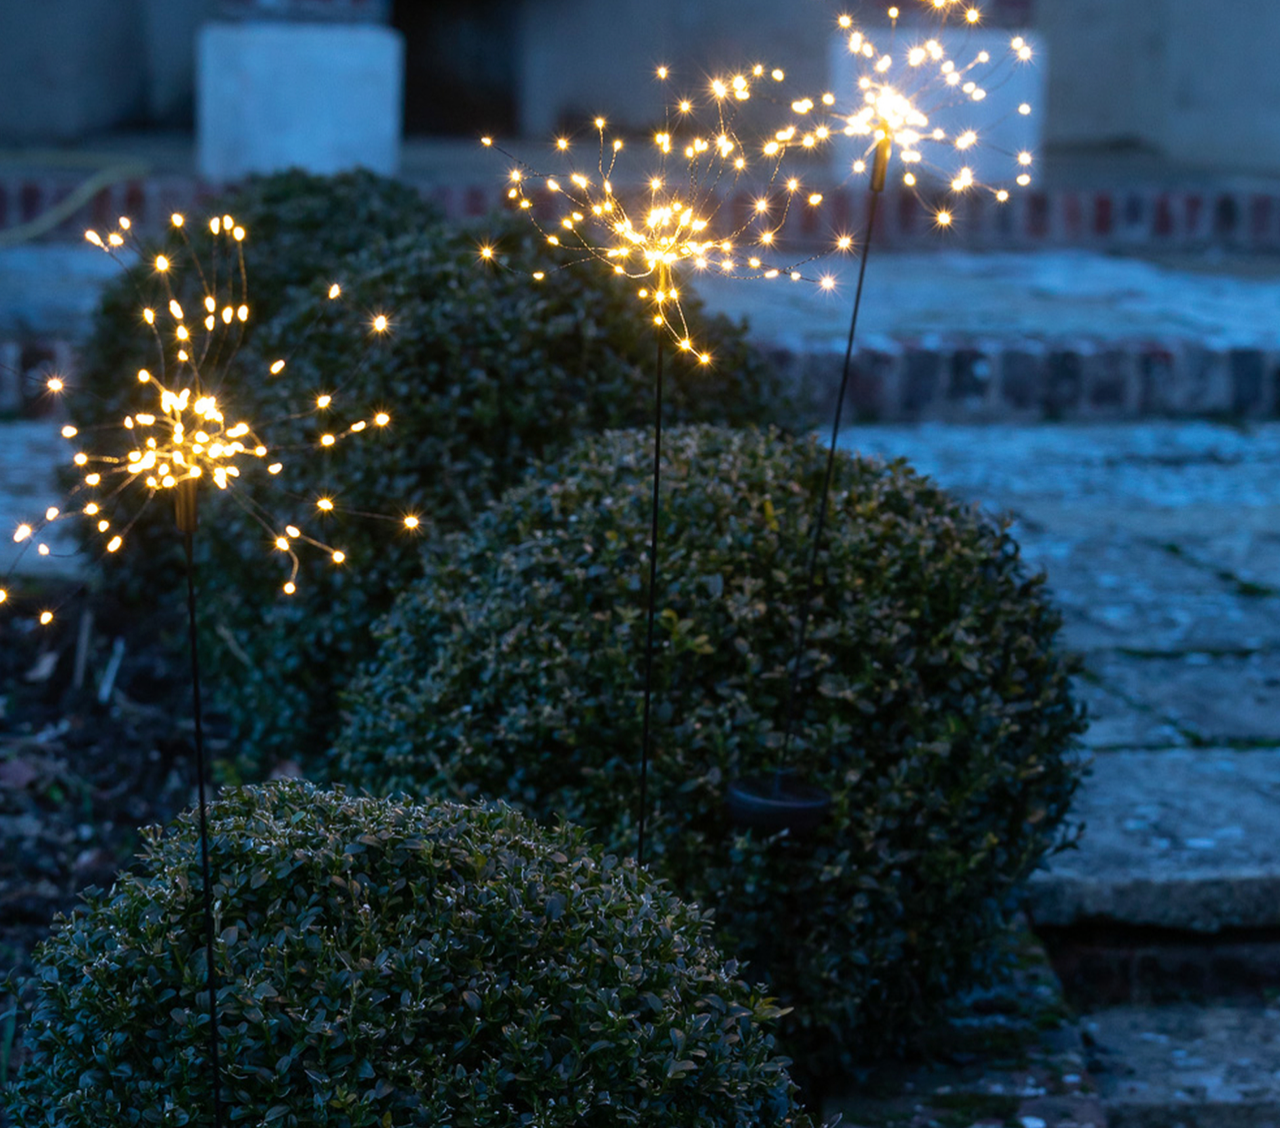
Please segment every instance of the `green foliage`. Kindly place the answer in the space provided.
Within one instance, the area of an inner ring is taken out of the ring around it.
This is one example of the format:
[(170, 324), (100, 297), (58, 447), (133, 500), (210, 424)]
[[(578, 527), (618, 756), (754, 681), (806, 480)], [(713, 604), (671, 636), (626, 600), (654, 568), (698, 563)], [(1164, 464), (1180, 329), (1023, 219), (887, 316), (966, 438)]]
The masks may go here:
[[(254, 392), (256, 414), (279, 419), (320, 391), (333, 394), (340, 419), (387, 408), (393, 424), (344, 441), (322, 455), (288, 457), (280, 477), (241, 487), (256, 503), (344, 550), (348, 560), (336, 570), (322, 553), (305, 557), (296, 597), (281, 597), (282, 566), (263, 559), (270, 544), (251, 517), (225, 505), (203, 542), (202, 596), (215, 690), (249, 760), (295, 757), (311, 770), (336, 736), (338, 689), (372, 651), (371, 626), (420, 570), (422, 539), (393, 525), (344, 517), (342, 512), (411, 513), (423, 520), (426, 537), (467, 526), (537, 458), (555, 454), (573, 437), (611, 427), (641, 425), (652, 414), (653, 333), (628, 285), (596, 269), (561, 272), (540, 287), (529, 282), (528, 271), (547, 262), (529, 224), (516, 221), (495, 225), (510, 268), (497, 271), (480, 263), (475, 235), (442, 225), (408, 235), (350, 262), (345, 304), (328, 301), (322, 286), (293, 302), (256, 336), (249, 357), (262, 371), (277, 354), (291, 356), (284, 374)], [(744, 422), (783, 410), (771, 371), (746, 347), (741, 329), (701, 316), (692, 301), (688, 309), (720, 364), (712, 369), (672, 360), (670, 410), (674, 419)], [(289, 447), (315, 448), (318, 425), (306, 417), (274, 428), (275, 441)], [(369, 314), (384, 310), (392, 319), (391, 334), (369, 352)], [(333, 521), (317, 523), (314, 502), (322, 491), (331, 493), (340, 508)]]
[[(219, 205), (243, 223), (252, 314), (245, 343), (219, 394), (226, 410), (265, 426), (262, 435), (284, 457), (280, 476), (243, 476), (235, 494), (269, 514), (278, 532), (287, 522), (345, 551), (346, 563), (336, 570), (323, 552), (305, 556), (295, 598), (281, 596), (286, 560), (270, 556), (273, 537), (231, 498), (207, 491), (196, 548), (205, 659), (217, 704), (234, 727), (242, 772), (255, 777), (272, 761), (292, 757), (311, 769), (336, 732), (338, 686), (371, 651), (370, 626), (419, 569), (420, 537), (350, 513), (419, 515), (426, 537), (463, 527), (531, 464), (585, 433), (643, 423), (651, 414), (655, 334), (630, 284), (593, 265), (558, 272), (545, 243), (522, 217), (494, 218), (474, 233), (437, 222), (408, 188), (362, 173), (328, 179), (291, 173), (259, 181)], [(680, 356), (669, 361), (668, 404), (673, 419), (739, 424), (792, 418), (775, 372), (746, 343), (743, 328), (704, 314), (692, 296), (684, 303), (698, 342), (716, 357), (709, 369)], [(142, 407), (132, 373), (152, 360), (139, 309), (159, 302), (151, 268), (139, 265), (108, 289), (85, 355), (84, 387), (71, 401), (82, 431), (97, 425), (123, 443), (119, 420)], [(128, 530), (125, 551), (101, 560), (102, 583), (135, 603), (181, 597), (182, 564), (167, 497), (159, 497)], [(348, 423), (381, 407), (393, 414), (393, 424), (320, 451), (317, 440), (325, 425), (307, 411), (320, 391), (335, 396), (330, 422)], [(183, 303), (199, 305), (190, 254), (171, 249)], [(187, 225), (202, 262), (209, 256), (206, 224), (193, 218)], [(370, 319), (378, 311), (391, 317), (391, 334), (371, 342)], [(339, 510), (327, 519), (314, 506), (322, 492), (335, 496)], [(480, 241), (495, 243), (502, 267), (480, 262)], [(326, 289), (336, 275), (345, 300), (330, 302)], [(273, 360), (290, 360), (282, 374), (265, 376)], [(552, 271), (541, 286), (529, 278), (534, 270)], [(86, 522), (86, 544), (100, 545)]]
[[(789, 1123), (810, 1128), (764, 1027), (778, 1011), (708, 944), (706, 918), (634, 866), (587, 845), (578, 828), (543, 830), (506, 806), (476, 808), (445, 802), (417, 807), (318, 789), (307, 783), (280, 783), (231, 791), (210, 808), (223, 1091), (230, 1123), (349, 1127), (410, 1126), (585, 1128), (632, 1124), (723, 1128)], [(31, 1053), (11, 1100), (17, 1123), (74, 1128), (203, 1123), (211, 1106), (198, 818), (188, 811), (168, 834), (152, 828), (138, 868), (105, 894), (95, 889), (37, 952), (30, 985), (36, 996), (25, 1038)]]
[[(408, 186), (363, 170), (320, 178), (297, 170), (254, 179), (209, 204), (207, 216), (229, 214), (249, 232), (243, 245), (252, 314), (245, 328), (245, 340), (281, 309), (291, 288), (330, 279), (349, 255), (410, 231), (439, 223), (439, 213)], [(195, 263), (208, 270), (216, 245), (204, 215), (188, 215), (181, 232), (172, 230), (150, 257), (127, 268), (104, 289), (89, 335), (82, 347), (78, 375), (67, 404), (74, 423), (94, 441), (95, 450), (121, 454), (130, 449), (119, 424), (127, 414), (155, 409), (154, 395), (133, 378), (138, 369), (156, 367), (155, 341), (142, 319), (142, 309), (167, 306), (163, 281), (153, 269), (154, 254), (164, 252), (174, 265), (168, 276), (184, 309), (198, 309), (204, 296)], [(182, 559), (176, 544), (170, 505), (156, 500), (130, 528), (126, 554), (104, 560), (96, 577), (109, 589), (131, 602), (147, 602), (181, 589)], [(252, 418), (259, 404), (254, 388), (263, 374), (245, 369), (229, 400)], [(81, 539), (91, 559), (101, 551), (101, 540), (86, 521)], [(221, 273), (234, 265), (224, 256), (216, 266)], [(68, 487), (78, 484), (79, 475), (67, 479)]]
[[(647, 861), (683, 895), (714, 908), (720, 943), (769, 977), (770, 989), (792, 1007), (779, 1038), (796, 1060), (819, 1074), (902, 1043), (959, 992), (995, 972), (992, 940), (1003, 928), (1019, 884), (1048, 853), (1067, 844), (1062, 824), (1080, 775), (1072, 740), (1087, 727), (1073, 706), (1068, 679), (1080, 659), (1055, 652), (1061, 617), (1042, 597), (1043, 573), (1027, 578), (1005, 518), (996, 526), (905, 465), (840, 455), (804, 662), (791, 758), (804, 777), (833, 793), (833, 808), (814, 838), (766, 837), (730, 826), (724, 804), (728, 781), (777, 764), (811, 533), (827, 453), (819, 444), (766, 433), (683, 427), (668, 436), (664, 456), (653, 746), (648, 773)], [(609, 433), (546, 467), (439, 551), (379, 628), (379, 656), (353, 688), (335, 776), (382, 793), (506, 799), (542, 821), (562, 816), (591, 829), (614, 852), (636, 849), (651, 438), (643, 433)]]

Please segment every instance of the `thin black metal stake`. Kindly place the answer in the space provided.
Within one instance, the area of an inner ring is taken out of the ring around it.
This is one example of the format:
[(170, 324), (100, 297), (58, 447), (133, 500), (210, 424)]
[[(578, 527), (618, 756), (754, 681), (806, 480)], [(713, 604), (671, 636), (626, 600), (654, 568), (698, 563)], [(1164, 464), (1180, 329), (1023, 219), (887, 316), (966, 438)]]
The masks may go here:
[[(800, 668), (806, 640), (811, 606), (815, 594), (817, 565), (826, 518), (827, 505), (835, 467), (835, 457), (843, 406), (851, 369), (851, 362), (860, 307), (879, 198), (884, 186), (889, 146), (884, 141), (877, 147), (876, 162), (873, 172), (868, 215), (861, 260), (830, 446), (810, 558), (805, 599), (802, 605), (795, 654), (789, 688), (781, 765), (786, 765), (793, 733)], [(781, 771), (775, 777), (775, 794), (781, 786)]]
[(642, 740), (642, 754), (638, 821), (639, 833), (637, 864), (644, 865), (645, 823), (647, 808), (647, 774), (650, 746), (650, 725), (656, 591), (658, 574), (657, 562), (659, 519), (660, 463), (661, 456), (662, 428), (663, 361), (663, 329), (659, 328), (657, 337), (654, 449), (651, 512), (650, 559), (647, 618), (647, 632)]
[(206, 774), (197, 634), (195, 572), (193, 537), (197, 522), (195, 480), (187, 479), (179, 485), (176, 494), (176, 516), (186, 555), (189, 631), (198, 788), (206, 951), (210, 1025), (210, 1052), (212, 1068), (214, 1117), (215, 1128), (223, 1128), (217, 1013), (218, 982), (214, 960), (214, 925), (212, 909), (211, 874), (208, 839), (206, 789)]

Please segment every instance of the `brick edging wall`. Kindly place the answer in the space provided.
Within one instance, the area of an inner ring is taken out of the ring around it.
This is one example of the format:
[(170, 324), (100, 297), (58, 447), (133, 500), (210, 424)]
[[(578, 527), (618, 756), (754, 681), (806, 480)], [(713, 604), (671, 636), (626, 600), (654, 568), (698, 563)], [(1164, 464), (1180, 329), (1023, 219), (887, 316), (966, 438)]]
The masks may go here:
[[(1280, 251), (1280, 191), (1135, 188), (1096, 191), (1032, 189), (1017, 193), (1003, 206), (984, 194), (975, 194), (950, 207), (956, 219), (951, 229), (939, 232), (928, 209), (912, 192), (890, 189), (885, 195), (876, 234), (878, 245), (891, 249), (934, 250), (1030, 250), (1067, 247), (1108, 251), (1194, 251), (1215, 247), (1244, 252)], [(93, 200), (46, 235), (40, 241), (80, 240), (86, 228), (110, 228), (121, 214), (129, 216), (142, 236), (161, 232), (173, 212), (197, 210), (224, 187), (177, 174), (127, 179), (100, 191)], [(826, 197), (820, 209), (793, 208), (783, 229), (783, 240), (798, 247), (828, 243), (834, 231), (860, 232), (866, 220), (866, 190), (812, 185)], [(61, 172), (42, 175), (0, 175), (0, 232), (33, 221), (66, 198), (81, 180)], [(505, 185), (498, 179), (473, 184), (421, 186), (422, 192), (454, 220), (480, 217), (505, 204)], [(736, 217), (750, 212), (756, 196), (743, 191), (720, 201)]]
[[(1014, 194), (1005, 205), (979, 192), (947, 205), (955, 220), (950, 230), (939, 230), (929, 209), (914, 192), (892, 188), (884, 194), (876, 231), (877, 245), (890, 249), (935, 250), (1031, 250), (1068, 247), (1095, 250), (1200, 250), (1212, 247), (1242, 251), (1280, 251), (1280, 194), (1247, 190), (1213, 191), (1144, 187), (1115, 190), (1030, 190)], [(791, 208), (781, 234), (785, 245), (829, 244), (833, 232), (861, 233), (867, 217), (866, 189), (813, 185), (805, 187), (824, 192), (820, 209)], [(424, 192), (452, 218), (477, 218), (505, 204), (504, 184), (435, 187)], [(731, 226), (739, 226), (754, 212), (756, 193), (741, 192), (720, 201), (732, 212)], [(556, 213), (540, 200), (547, 217)]]
[[(174, 211), (185, 212), (197, 208), (218, 193), (220, 186), (178, 175), (156, 175), (125, 179), (102, 189), (90, 201), (37, 240), (41, 242), (80, 241), (88, 228), (101, 230), (114, 227), (120, 216), (128, 216), (143, 236), (163, 231)], [(42, 175), (0, 175), (0, 233), (38, 220), (69, 197), (86, 177), (59, 172)]]
[[(1211, 349), (1192, 341), (987, 341), (958, 338), (944, 341), (907, 339), (856, 351), (845, 410), (848, 421), (911, 421), (925, 419), (1027, 423), (1045, 420), (1095, 421), (1172, 417), (1224, 417), (1258, 420), (1280, 417), (1280, 349), (1242, 348)], [(44, 392), (45, 379), (55, 373), (68, 379), (74, 395), (75, 350), (67, 341), (50, 339), (0, 340), (0, 416), (61, 419), (61, 407)], [(829, 418), (834, 414), (844, 352), (797, 352), (765, 343), (762, 347), (783, 374)]]
[[(845, 410), (856, 420), (889, 422), (923, 420), (1008, 422), (1133, 420), (1160, 417), (1266, 419), (1280, 415), (1280, 349), (1236, 348), (1212, 349), (1191, 341), (1066, 342), (1020, 341), (993, 343), (967, 339), (941, 343), (901, 340), (886, 348), (862, 348), (855, 353)], [(833, 414), (844, 360), (841, 352), (800, 354), (765, 347), (775, 364), (829, 416)]]

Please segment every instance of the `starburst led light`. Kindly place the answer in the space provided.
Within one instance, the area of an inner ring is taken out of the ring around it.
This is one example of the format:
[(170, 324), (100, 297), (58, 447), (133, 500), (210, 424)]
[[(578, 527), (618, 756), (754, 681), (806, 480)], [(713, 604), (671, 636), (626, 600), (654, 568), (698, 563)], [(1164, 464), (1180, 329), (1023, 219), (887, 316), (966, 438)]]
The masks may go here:
[[(982, 183), (973, 166), (972, 155), (986, 145), (982, 136), (997, 123), (947, 128), (941, 119), (955, 120), (957, 110), (979, 107), (1019, 66), (1033, 59), (1032, 46), (1020, 35), (997, 57), (984, 47), (953, 59), (938, 37), (910, 37), (896, 28), (900, 9), (890, 8), (889, 44), (881, 44), (866, 31), (858, 29), (848, 14), (837, 19), (856, 72), (852, 97), (839, 97), (832, 92), (794, 103), (792, 109), (804, 125), (802, 143), (827, 141), (841, 136), (865, 141), (865, 149), (851, 165), (855, 175), (873, 169), (873, 189), (883, 188), (890, 158), (896, 153), (902, 185), (917, 192), (937, 185), (956, 199), (974, 191), (988, 191), (1000, 204), (1010, 199), (1010, 188)], [(1025, 149), (1007, 154), (1010, 182), (1022, 188), (1031, 185), (1033, 154)], [(953, 203), (933, 207), (936, 224), (947, 228), (955, 220)], [(922, 0), (927, 6), (945, 15), (953, 6), (959, 9), (958, 0)], [(964, 21), (972, 26), (981, 18), (976, 8), (964, 7)], [(1023, 101), (1014, 112), (1024, 117), (1033, 113), (1031, 104)]]
[[(104, 436), (83, 434), (71, 423), (62, 427), (62, 436), (74, 446), (73, 463), (84, 475), (66, 507), (48, 507), (42, 519), (19, 524), (12, 541), (45, 557), (53, 551), (44, 534), (57, 522), (78, 516), (93, 522), (107, 555), (123, 550), (131, 528), (151, 501), (166, 494), (174, 498), (179, 524), (194, 522), (194, 505), (198, 490), (213, 490), (234, 498), (266, 533), (266, 543), (290, 563), (282, 591), (295, 593), (299, 568), (298, 548), (305, 545), (327, 555), (335, 567), (344, 564), (345, 553), (295, 524), (278, 521), (236, 483), (252, 475), (275, 476), (283, 469), (283, 454), (269, 443), (270, 424), (260, 427), (235, 409), (228, 374), (250, 316), (243, 245), (248, 233), (228, 214), (209, 220), (214, 249), (208, 264), (200, 264), (186, 235), (184, 216), (175, 213), (170, 221), (198, 278), (203, 296), (195, 308), (183, 308), (173, 278), (178, 265), (172, 256), (160, 253), (148, 259), (163, 287), (164, 301), (141, 310), (141, 321), (157, 346), (155, 369), (141, 368), (129, 378), (144, 386), (151, 399), (147, 409), (129, 413), (98, 448), (92, 440)], [(278, 423), (314, 416), (318, 425), (313, 444), (321, 452), (356, 434), (389, 426), (392, 417), (384, 410), (343, 423), (332, 422), (341, 405), (337, 389), (319, 395)], [(130, 220), (124, 216), (106, 237), (91, 229), (85, 239), (117, 258), (129, 242)], [(314, 498), (316, 516), (333, 515), (341, 506), (327, 491)], [(408, 530), (419, 528), (418, 518), (362, 513), (358, 516), (397, 521)], [(370, 319), (370, 333), (375, 337), (389, 331), (388, 316), (380, 313)], [(286, 358), (272, 361), (262, 378), (272, 380), (285, 371)], [(46, 382), (49, 392), (63, 394), (65, 382), (55, 375)], [(341, 287), (336, 282), (327, 290), (330, 300), (341, 300)], [(42, 625), (52, 622), (54, 612), (45, 609), (39, 615)], [(0, 603), (8, 597), (0, 586)]]
[[(952, 18), (962, 19), (966, 23), (972, 26), (980, 23), (982, 18), (981, 10), (967, 0), (920, 0), (921, 5), (945, 20)], [(897, 19), (900, 11), (895, 8), (889, 8), (890, 19)]]
[[(551, 247), (573, 256), (559, 267), (592, 260), (639, 285), (636, 291), (656, 326), (666, 328), (680, 350), (709, 365), (714, 359), (692, 339), (680, 301), (682, 279), (705, 271), (740, 279), (809, 281), (831, 289), (832, 278), (811, 279), (801, 269), (817, 256), (786, 263), (780, 255), (780, 236), (793, 206), (819, 207), (823, 195), (803, 188), (799, 177), (783, 173), (783, 158), (791, 145), (815, 146), (818, 136), (804, 140), (791, 122), (762, 138), (745, 143), (732, 126), (737, 106), (751, 98), (756, 86), (783, 84), (785, 72), (758, 64), (748, 72), (710, 81), (701, 106), (684, 97), (668, 107), (666, 125), (654, 134), (641, 190), (630, 190), (621, 183), (624, 139), (610, 136), (604, 118), (594, 119), (596, 139), (589, 165), (576, 163), (577, 148), (567, 136), (556, 139), (556, 152), (566, 164), (563, 172), (549, 175), (513, 158), (507, 194), (513, 206), (527, 213)], [(755, 203), (746, 216), (731, 217), (725, 204), (739, 188), (750, 185)], [(498, 261), (496, 249), (486, 246), (479, 252), (485, 261)], [(552, 221), (540, 217), (544, 200), (557, 215)], [(481, 143), (512, 157), (486, 136)], [(713, 115), (709, 126), (698, 115), (709, 108)], [(549, 272), (540, 269), (531, 276), (540, 283)], [(668, 68), (659, 67), (658, 79), (670, 79)], [(546, 192), (541, 202), (533, 193)]]
[[(947, 130), (936, 117), (947, 108), (985, 103), (989, 90), (1006, 78), (1009, 68), (1031, 60), (1032, 49), (1021, 36), (1012, 39), (1008, 55), (996, 63), (987, 49), (978, 49), (957, 63), (937, 37), (920, 38), (902, 45), (898, 43), (899, 8), (889, 8), (890, 43), (882, 50), (866, 32), (855, 28), (852, 16), (842, 14), (837, 21), (855, 66), (854, 99), (844, 106), (833, 92), (795, 102), (791, 110), (807, 124), (800, 143), (810, 146), (842, 136), (864, 141), (866, 147), (852, 166), (856, 175), (871, 169), (866, 227), (828, 457), (812, 539), (805, 598), (801, 610), (787, 699), (781, 760), (774, 777), (773, 794), (780, 795), (795, 724), (801, 669), (830, 492), (834, 476), (842, 408), (848, 387), (866, 271), (879, 198), (884, 190), (894, 152), (898, 154), (904, 186), (917, 191), (920, 185), (920, 170), (930, 166), (948, 180), (950, 193), (960, 196), (981, 187), (965, 156), (980, 143), (976, 129)], [(1030, 185), (1032, 155), (1027, 150), (1013, 156), (1017, 185)], [(958, 0), (924, 0), (941, 16), (960, 7)], [(950, 205), (934, 210), (938, 227), (949, 227), (954, 220)], [(966, 24), (977, 24), (981, 15), (970, 5), (964, 9)], [(989, 188), (1000, 203), (1009, 200), (1008, 188)], [(1029, 116), (1032, 107), (1024, 102), (1016, 112)]]
[[(704, 270), (741, 279), (805, 281), (802, 267), (816, 255), (784, 265), (778, 245), (783, 226), (797, 199), (816, 209), (822, 202), (821, 194), (804, 190), (798, 177), (784, 175), (781, 164), (792, 143), (812, 148), (815, 140), (799, 141), (797, 128), (789, 122), (762, 139), (745, 144), (731, 124), (738, 106), (751, 98), (754, 86), (775, 87), (786, 81), (783, 71), (758, 64), (747, 74), (711, 80), (701, 107), (687, 96), (668, 108), (664, 127), (655, 133), (645, 172), (646, 187), (637, 191), (621, 185), (624, 139), (609, 135), (603, 117), (593, 123), (599, 146), (589, 165), (575, 164), (576, 150), (568, 137), (558, 138), (555, 149), (567, 166), (558, 176), (540, 172), (517, 160), (509, 175), (508, 199), (528, 215), (551, 247), (574, 255), (564, 266), (588, 260), (638, 284), (636, 292), (656, 330), (656, 362), (654, 370), (654, 437), (638, 819), (637, 863), (644, 862), (659, 534), (664, 340), (671, 337), (679, 350), (708, 366), (715, 358), (692, 338), (681, 303), (682, 280)], [(745, 215), (727, 215), (724, 205), (746, 183), (752, 183), (756, 199)], [(709, 106), (715, 113), (711, 126), (704, 125), (698, 113)], [(482, 260), (500, 261), (494, 247), (481, 247)], [(544, 221), (538, 205), (544, 201), (557, 218)], [(671, 72), (660, 66), (656, 76), (666, 82)], [(536, 270), (532, 279), (543, 282), (548, 271)], [(532, 196), (534, 188), (547, 194), (540, 201)], [(835, 284), (829, 277), (818, 282), (829, 289)]]
[[(204, 747), (193, 546), (200, 492), (207, 489), (236, 499), (266, 533), (275, 550), (288, 558), (292, 568), (282, 590), (295, 592), (299, 563), (296, 546), (307, 544), (328, 555), (335, 567), (344, 564), (345, 554), (292, 523), (278, 523), (250, 495), (234, 488), (239, 479), (261, 471), (269, 478), (284, 469), (279, 453), (262, 436), (270, 429), (253, 424), (231, 405), (232, 365), (250, 316), (243, 246), (247, 233), (229, 214), (208, 221), (213, 247), (207, 267), (198, 261), (180, 214), (172, 215), (172, 226), (185, 250), (149, 259), (164, 294), (164, 302), (143, 309), (141, 319), (157, 345), (155, 371), (140, 368), (135, 376), (150, 404), (125, 416), (104, 452), (67, 424), (61, 434), (77, 446), (72, 462), (84, 473), (69, 509), (48, 508), (42, 522), (21, 524), (12, 538), (25, 549), (33, 545), (42, 557), (52, 553), (43, 535), (52, 523), (77, 513), (94, 522), (107, 554), (120, 551), (133, 524), (154, 498), (171, 495), (186, 557), (188, 628), (193, 699), (193, 727), (198, 796), (213, 1124), (223, 1124), (219, 1051), (218, 988), (206, 798), (207, 764)], [(381, 409), (370, 417), (317, 429), (315, 445), (321, 452), (360, 432), (389, 425), (391, 416)], [(187, 292), (172, 281), (179, 257), (190, 260), (198, 278), (199, 303), (185, 310), (179, 297)], [(339, 390), (322, 392), (302, 409), (277, 422), (333, 417)], [(105, 237), (90, 229), (85, 239), (116, 258), (128, 241), (131, 223), (125, 218)], [(142, 500), (125, 522), (115, 520), (114, 511), (135, 494)], [(331, 494), (314, 497), (316, 513), (327, 516), (338, 507)], [(369, 331), (376, 337), (390, 329), (387, 314), (375, 313)], [(261, 379), (273, 380), (286, 369), (285, 357), (271, 362)], [(60, 376), (48, 380), (49, 392), (63, 392)], [(409, 514), (400, 520), (410, 530), (418, 528), (418, 518)], [(327, 290), (330, 301), (342, 297), (336, 282)], [(55, 613), (44, 609), (38, 621), (49, 625)], [(0, 587), (0, 603), (8, 597)]]

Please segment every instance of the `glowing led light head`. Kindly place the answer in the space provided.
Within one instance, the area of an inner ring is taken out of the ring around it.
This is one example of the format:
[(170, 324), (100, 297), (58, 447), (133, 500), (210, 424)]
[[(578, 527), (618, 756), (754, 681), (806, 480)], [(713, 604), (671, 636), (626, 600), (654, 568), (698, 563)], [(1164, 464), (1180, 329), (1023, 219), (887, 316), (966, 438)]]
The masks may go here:
[[(89, 493), (72, 506), (47, 506), (42, 522), (23, 522), (12, 533), (20, 552), (33, 547), (40, 558), (53, 555), (41, 533), (46, 527), (71, 516), (88, 517), (102, 538), (101, 551), (112, 555), (126, 549), (134, 516), (115, 514), (140, 493), (142, 505), (159, 494), (174, 498), (178, 529), (187, 533), (195, 530), (195, 498), (207, 481), (217, 493), (234, 490), (238, 481), (255, 472), (278, 475), (284, 467), (250, 421), (235, 416), (220, 389), (234, 386), (231, 363), (251, 313), (246, 294), (243, 246), (249, 233), (229, 215), (213, 216), (208, 223), (216, 261), (233, 260), (232, 269), (204, 268), (198, 263), (181, 214), (171, 215), (172, 236), (182, 240), (200, 279), (199, 316), (190, 319), (178, 295), (186, 293), (172, 253), (149, 256), (155, 270), (150, 280), (163, 291), (163, 299), (144, 309), (140, 323), (151, 336), (157, 362), (135, 372), (142, 408), (131, 411), (117, 426), (82, 429), (70, 423), (61, 428), (63, 439), (84, 443), (71, 460), (83, 473), (77, 493)], [(291, 559), (292, 570), (284, 590), (294, 592), (298, 573), (297, 544), (320, 547), (336, 564), (346, 560), (346, 554), (321, 543), (293, 523), (276, 530), (259, 502), (244, 503), (247, 512), (272, 533), (272, 542)], [(358, 419), (319, 436), (319, 445), (328, 448), (376, 423), (384, 427), (390, 416), (381, 411), (372, 419)], [(86, 241), (114, 257), (133, 226), (125, 216), (111, 234), (86, 233)], [(314, 394), (309, 408), (288, 417), (297, 420), (317, 411), (335, 412), (333, 395)], [(380, 312), (373, 322), (378, 333), (390, 330), (390, 317)], [(65, 382), (55, 375), (45, 382), (50, 393), (62, 393)], [(326, 496), (317, 506), (322, 513), (334, 512), (334, 501)], [(268, 371), (275, 377), (285, 369), (284, 359), (272, 362)], [(336, 300), (342, 291), (336, 283), (327, 291)], [(95, 442), (97, 431), (109, 434), (107, 442)], [(41, 615), (42, 624), (53, 621), (52, 610)]]
[[(1031, 59), (1030, 45), (1021, 37), (1012, 38), (1007, 54), (997, 59), (995, 50), (976, 49), (968, 35), (952, 55), (947, 47), (960, 35), (894, 39), (883, 47), (872, 32), (857, 28), (851, 15), (837, 19), (852, 68), (852, 82), (842, 80), (844, 88), (856, 92), (844, 101), (831, 92), (793, 104), (797, 123), (803, 120), (816, 144), (844, 137), (864, 147), (852, 166), (855, 173), (873, 170), (872, 190), (883, 188), (890, 158), (898, 166), (897, 177), (906, 188), (920, 192), (933, 181), (959, 195), (983, 188), (1001, 204), (1008, 199), (1008, 190), (983, 184), (980, 169), (988, 167), (995, 150), (985, 149), (986, 156), (969, 156), (984, 150), (984, 133), (977, 109), (986, 99), (990, 90), (1006, 81), (1009, 69)], [(927, 9), (944, 18), (955, 16), (972, 26), (982, 18), (978, 8), (965, 0), (921, 0)], [(1030, 185), (1030, 152), (1010, 157), (1008, 175), (1023, 187)], [(932, 206), (940, 225), (948, 225), (956, 219), (953, 208)], [(1025, 117), (1031, 113), (1030, 103), (1021, 103), (1016, 112)]]
[[(773, 261), (791, 208), (820, 207), (823, 194), (805, 190), (797, 177), (783, 176), (781, 163), (790, 145), (812, 147), (816, 137), (795, 127), (774, 130), (760, 140), (747, 143), (732, 128), (736, 104), (750, 99), (757, 84), (782, 83), (785, 72), (756, 64), (747, 72), (709, 79), (703, 105), (687, 95), (672, 103), (666, 123), (652, 134), (654, 162), (645, 173), (646, 190), (617, 186), (626, 171), (628, 185), (640, 183), (639, 170), (627, 170), (619, 164), (622, 141), (607, 136), (604, 118), (595, 119), (599, 146), (590, 166), (570, 162), (565, 172), (552, 176), (518, 161), (507, 174), (507, 197), (512, 206), (529, 214), (550, 249), (576, 256), (575, 262), (597, 260), (615, 276), (645, 283), (633, 292), (648, 306), (649, 323), (669, 331), (678, 345), (690, 337), (680, 302), (679, 278), (684, 272), (716, 269), (725, 276), (763, 280), (802, 277), (798, 268), (810, 259), (787, 263)], [(764, 189), (752, 214), (743, 217), (724, 205), (744, 176), (753, 176)], [(580, 145), (569, 145), (561, 137), (555, 147), (568, 163)], [(481, 260), (502, 263), (494, 248), (481, 247)], [(705, 364), (710, 358), (691, 347), (683, 350)], [(545, 281), (549, 272), (539, 269), (530, 275), (535, 282)], [(662, 80), (670, 74), (664, 66), (657, 71)]]

